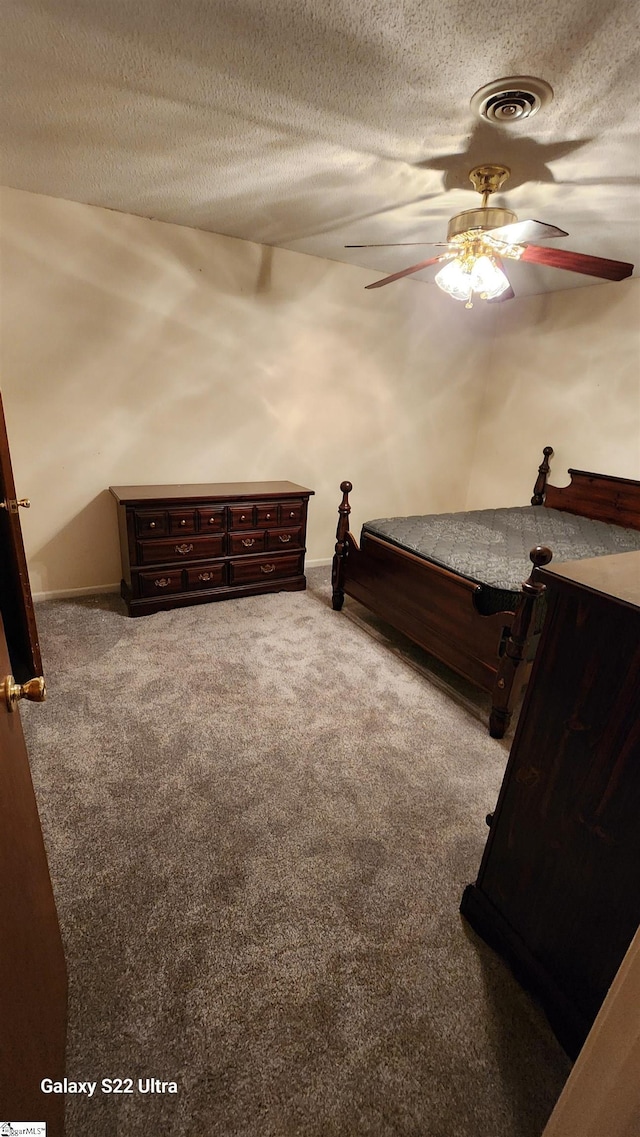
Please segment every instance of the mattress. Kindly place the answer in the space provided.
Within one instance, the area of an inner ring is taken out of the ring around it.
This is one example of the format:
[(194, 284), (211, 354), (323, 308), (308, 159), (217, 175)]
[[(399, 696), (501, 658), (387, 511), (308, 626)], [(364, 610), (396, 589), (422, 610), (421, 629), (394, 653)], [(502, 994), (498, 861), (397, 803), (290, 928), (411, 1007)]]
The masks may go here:
[(383, 518), (365, 522), (362, 531), (376, 536), (482, 586), (482, 590), (476, 598), (477, 609), (484, 614), (514, 610), (519, 598), (521, 585), (531, 572), (529, 553), (535, 545), (546, 545), (552, 550), (554, 563), (640, 550), (640, 531), (541, 506), (528, 506), (420, 516)]

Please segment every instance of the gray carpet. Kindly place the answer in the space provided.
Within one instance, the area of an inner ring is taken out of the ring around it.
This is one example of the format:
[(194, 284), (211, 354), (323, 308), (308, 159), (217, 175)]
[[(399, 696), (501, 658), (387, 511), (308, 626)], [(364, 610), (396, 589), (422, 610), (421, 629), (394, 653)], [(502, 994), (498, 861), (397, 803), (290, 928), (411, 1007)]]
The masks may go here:
[(484, 816), (495, 804), (509, 745), (491, 739), (482, 718), (442, 689), (354, 620), (331, 610), (327, 569), (311, 570), (307, 592), (248, 598), (130, 619), (116, 596), (45, 602), (36, 606), (50, 697), (43, 706), (26, 705), (23, 716), (66, 949), (70, 980), (69, 1078), (148, 1077), (177, 1081), (178, 1093), (68, 1097), (67, 1137), (539, 1137), (570, 1068), (541, 1013), (494, 954), (469, 930), (457, 911), (464, 886), (475, 879), (487, 834)]

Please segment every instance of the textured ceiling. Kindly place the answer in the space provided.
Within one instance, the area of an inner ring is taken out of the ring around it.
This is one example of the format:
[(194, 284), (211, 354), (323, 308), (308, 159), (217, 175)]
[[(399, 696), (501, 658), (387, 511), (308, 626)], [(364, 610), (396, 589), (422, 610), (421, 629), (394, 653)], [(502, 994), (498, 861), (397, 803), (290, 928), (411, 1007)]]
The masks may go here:
[[(12, 186), (370, 267), (373, 280), (430, 256), (429, 249), (345, 250), (350, 242), (444, 241), (449, 216), (481, 203), (468, 180), (469, 168), (484, 161), (508, 164), (513, 174), (495, 204), (506, 204), (519, 215), (557, 224), (571, 235), (553, 242), (559, 247), (640, 264), (639, 172), (640, 134), (636, 0), (536, 0), (514, 6), (492, 0), (152, 0), (4, 0), (3, 15), (2, 182)], [(531, 119), (502, 128), (485, 124), (471, 113), (468, 101), (480, 85), (513, 75), (535, 75), (552, 84), (555, 100)], [(597, 279), (535, 265), (509, 264), (517, 295), (601, 283)]]

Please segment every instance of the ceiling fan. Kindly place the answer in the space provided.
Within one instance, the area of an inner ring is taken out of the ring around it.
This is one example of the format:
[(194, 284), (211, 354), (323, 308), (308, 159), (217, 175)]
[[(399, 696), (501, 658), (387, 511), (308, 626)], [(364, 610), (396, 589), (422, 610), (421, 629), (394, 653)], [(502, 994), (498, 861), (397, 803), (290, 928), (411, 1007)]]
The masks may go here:
[[(633, 264), (529, 243), (536, 240), (567, 236), (567, 232), (555, 226), (534, 220), (518, 221), (514, 212), (508, 209), (487, 206), (490, 196), (499, 190), (510, 174), (509, 167), (489, 164), (473, 167), (468, 177), (482, 197), (482, 207), (461, 212), (449, 220), (446, 242), (439, 243), (446, 251), (365, 286), (369, 289), (380, 287), (417, 272), (433, 264), (443, 263), (444, 267), (435, 275), (435, 283), (454, 298), (466, 302), (465, 307), (472, 308), (474, 293), (482, 299), (503, 301), (515, 296), (502, 263), (503, 259), (525, 261), (615, 281), (624, 279), (633, 273)], [(393, 247), (393, 245), (349, 245), (345, 248)], [(439, 244), (434, 242), (407, 242), (406, 244)]]

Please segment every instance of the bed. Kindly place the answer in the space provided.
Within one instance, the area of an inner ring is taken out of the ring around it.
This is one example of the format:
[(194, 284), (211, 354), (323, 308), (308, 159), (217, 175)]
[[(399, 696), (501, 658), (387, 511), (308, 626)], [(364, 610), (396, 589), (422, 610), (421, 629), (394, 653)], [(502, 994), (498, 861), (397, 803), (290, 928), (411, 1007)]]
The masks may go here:
[(547, 483), (553, 449), (546, 446), (529, 506), (461, 513), (375, 519), (363, 525), (359, 543), (349, 530), (351, 482), (342, 482), (332, 579), (332, 608), (341, 610), (346, 595), (354, 598), (408, 638), (491, 696), (489, 727), (492, 737), (501, 738), (507, 729), (520, 692), (530, 671), (545, 614), (544, 586), (537, 581), (535, 570), (553, 559), (563, 561), (640, 550), (640, 481), (570, 469), (570, 484), (560, 488)]

